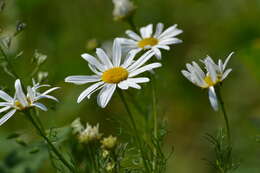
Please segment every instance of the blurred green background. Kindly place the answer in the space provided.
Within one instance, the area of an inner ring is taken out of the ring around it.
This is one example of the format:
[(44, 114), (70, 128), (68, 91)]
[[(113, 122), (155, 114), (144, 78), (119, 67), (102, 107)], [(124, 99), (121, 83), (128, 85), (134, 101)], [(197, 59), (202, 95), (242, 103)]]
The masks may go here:
[[(227, 57), (230, 52), (236, 52), (228, 65), (234, 70), (224, 83), (223, 95), (230, 118), (235, 154), (241, 161), (241, 166), (235, 173), (260, 173), (260, 143), (256, 143), (256, 135), (260, 134), (260, 10), (260, 0), (135, 0), (138, 8), (134, 19), (138, 27), (153, 23), (163, 22), (167, 26), (177, 24), (185, 32), (179, 36), (185, 43), (174, 45), (169, 52), (163, 52), (163, 67), (157, 71), (158, 79), (157, 85), (159, 114), (164, 119), (168, 121), (169, 134), (166, 139), (165, 152), (169, 151), (174, 145), (174, 153), (169, 162), (168, 173), (204, 173), (213, 172), (202, 158), (211, 158), (211, 148), (203, 137), (206, 132), (214, 133), (223, 123), (221, 114), (213, 111), (209, 104), (206, 90), (202, 90), (185, 79), (179, 71), (185, 67), (185, 63), (202, 58), (209, 54), (214, 59)], [(27, 28), (18, 38), (11, 48), (16, 51), (24, 50), (23, 56), (17, 60), (15, 65), (16, 69), (26, 82), (30, 82), (29, 73), (31, 69), (30, 61), (35, 49), (49, 56), (42, 69), (49, 72), (49, 83), (63, 88), (54, 94), (60, 99), (60, 103), (52, 106), (52, 102), (47, 102), (48, 106), (53, 107), (48, 113), (41, 112), (41, 117), (46, 127), (56, 127), (66, 125), (79, 116), (86, 121), (93, 123), (99, 122), (102, 132), (115, 134), (117, 129), (113, 124), (112, 119), (121, 119), (125, 114), (123, 107), (116, 93), (107, 108), (102, 109), (97, 106), (95, 97), (80, 104), (75, 103), (80, 92), (88, 85), (78, 86), (63, 83), (64, 78), (70, 75), (90, 74), (87, 64), (80, 56), (86, 49), (87, 41), (94, 38), (101, 42), (120, 36), (124, 36), (124, 31), (130, 27), (125, 23), (115, 22), (112, 15), (113, 5), (110, 0), (78, 0), (74, 1), (64, 0), (8, 0), (4, 11), (0, 15), (0, 25), (4, 30), (3, 35), (15, 29), (16, 21), (21, 20), (27, 23)], [(21, 146), (12, 140), (7, 140), (6, 137), (13, 132), (19, 132), (23, 134), (25, 139), (30, 138), (27, 134), (35, 134), (30, 125), (21, 114), (17, 114), (0, 128), (0, 159), (4, 158), (10, 151)], [(151, 101), (149, 85), (144, 85), (144, 91), (132, 90), (133, 96), (144, 108)], [(12, 87), (14, 81), (0, 69), (0, 85)], [(41, 164), (42, 170), (46, 164)]]

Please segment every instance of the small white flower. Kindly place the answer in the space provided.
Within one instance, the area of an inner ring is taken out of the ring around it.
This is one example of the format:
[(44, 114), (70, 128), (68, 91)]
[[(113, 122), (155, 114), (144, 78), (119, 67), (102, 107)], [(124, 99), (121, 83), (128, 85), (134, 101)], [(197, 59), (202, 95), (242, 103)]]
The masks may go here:
[(181, 71), (184, 76), (194, 84), (202, 88), (209, 88), (209, 99), (212, 106), (215, 111), (219, 110), (218, 109), (218, 102), (216, 94), (214, 87), (216, 85), (224, 80), (232, 70), (233, 69), (226, 69), (227, 64), (233, 54), (233, 51), (227, 58), (223, 65), (222, 60), (218, 60), (218, 64), (214, 63), (214, 62), (211, 57), (207, 57), (203, 60), (202, 61), (205, 66), (206, 72), (204, 72), (196, 62), (192, 62), (192, 64), (186, 63), (187, 70), (183, 70)]
[(96, 124), (98, 125), (92, 127), (92, 126), (87, 123), (86, 128), (87, 129), (85, 129), (79, 133), (78, 137), (80, 142), (83, 143), (87, 143), (92, 141), (99, 140), (101, 137), (103, 135), (99, 133), (99, 124)]
[(132, 15), (135, 9), (135, 7), (132, 1), (128, 0), (113, 0), (114, 7), (113, 14), (113, 15), (116, 21), (117, 20), (123, 19), (125, 18)]
[(78, 98), (77, 102), (80, 103), (83, 99), (87, 97), (89, 99), (91, 95), (96, 91), (101, 89), (100, 93), (98, 94), (97, 99), (98, 105), (103, 108), (107, 105), (116, 89), (118, 87), (124, 90), (128, 89), (130, 87), (138, 89), (142, 89), (139, 83), (144, 83), (149, 82), (149, 78), (145, 77), (135, 77), (138, 75), (146, 71), (156, 68), (161, 67), (161, 63), (155, 63), (144, 65), (154, 54), (151, 50), (147, 52), (138, 59), (134, 61), (136, 53), (133, 52), (128, 54), (123, 60), (121, 47), (119, 39), (115, 39), (113, 45), (112, 57), (109, 57), (102, 49), (98, 48), (96, 51), (98, 58), (96, 58), (88, 54), (82, 54), (82, 56), (89, 64), (90, 69), (95, 73), (94, 75), (74, 76), (70, 76), (65, 79), (65, 82), (68, 82), (80, 85), (93, 82), (96, 82), (82, 92)]
[(132, 51), (139, 52), (143, 50), (151, 49), (155, 54), (158, 59), (161, 59), (161, 53), (160, 49), (168, 50), (170, 49), (169, 45), (181, 43), (183, 41), (175, 37), (176, 36), (182, 33), (183, 31), (177, 28), (177, 25), (174, 25), (168, 28), (164, 31), (163, 30), (164, 26), (162, 23), (158, 23), (156, 27), (156, 31), (153, 35), (153, 25), (151, 24), (141, 28), (140, 29), (141, 36), (140, 36), (136, 33), (130, 30), (127, 30), (126, 33), (130, 38), (131, 39), (122, 38), (122, 45), (128, 48)]
[(48, 85), (44, 85), (36, 84), (34, 83), (33, 87), (28, 86), (27, 89), (27, 95), (25, 95), (24, 91), (23, 91), (21, 83), (19, 79), (18, 78), (15, 82), (15, 94), (14, 99), (5, 92), (1, 90), (0, 91), (0, 98), (4, 100), (6, 102), (0, 102), (0, 107), (4, 107), (0, 109), (0, 113), (10, 110), (8, 113), (3, 116), (0, 120), (0, 125), (1, 125), (7, 121), (7, 120), (13, 116), (16, 111), (22, 111), (28, 108), (33, 107), (37, 107), (41, 109), (42, 110), (47, 111), (47, 110), (46, 106), (39, 102), (38, 101), (43, 98), (46, 98), (58, 101), (55, 97), (48, 95), (51, 92), (59, 88), (55, 87), (48, 90), (42, 93), (38, 92), (37, 90), (42, 87), (46, 86), (50, 86)]

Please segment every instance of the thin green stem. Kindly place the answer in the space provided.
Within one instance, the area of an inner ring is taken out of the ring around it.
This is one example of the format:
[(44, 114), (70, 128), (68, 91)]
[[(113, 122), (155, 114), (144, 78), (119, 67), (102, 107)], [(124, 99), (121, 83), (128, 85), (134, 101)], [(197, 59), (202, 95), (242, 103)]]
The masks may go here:
[(127, 103), (123, 93), (121, 90), (118, 90), (119, 95), (121, 99), (121, 101), (122, 101), (129, 116), (129, 118), (133, 127), (135, 133), (135, 137), (139, 146), (141, 153), (145, 168), (148, 173), (150, 172), (149, 169), (145, 155), (145, 151), (144, 153), (142, 145), (140, 138), (139, 139), (139, 134), (137, 128), (134, 118)]
[(226, 112), (225, 105), (224, 107), (224, 102), (221, 94), (220, 87), (217, 87), (216, 90), (217, 97), (222, 111), (224, 117), (226, 128), (227, 134), (229, 145), (231, 145), (231, 141), (230, 128), (229, 123), (228, 116)]
[[(156, 141), (158, 137), (158, 132), (157, 121), (158, 117), (157, 112), (157, 106), (156, 108), (157, 103), (156, 88), (155, 79), (156, 78), (152, 77), (152, 95), (153, 105), (152, 103), (153, 111), (153, 136)], [(154, 151), (153, 155), (154, 153), (153, 167), (153, 171), (155, 171), (156, 167), (157, 151), (156, 147), (154, 146)]]
[(5, 60), (6, 61), (9, 68), (10, 69), (13, 76), (11, 76), (15, 78), (19, 78), (19, 77), (14, 70), (13, 66), (9, 58), (5, 52), (1, 45), (0, 46), (0, 51), (2, 54)]
[(32, 124), (38, 132), (41, 137), (43, 137), (43, 138), (47, 143), (51, 149), (63, 164), (72, 172), (76, 172), (73, 166), (68, 162), (67, 161), (58, 150), (52, 143), (48, 137), (47, 137), (45, 133), (40, 127), (34, 119), (29, 110), (25, 112), (26, 115)]

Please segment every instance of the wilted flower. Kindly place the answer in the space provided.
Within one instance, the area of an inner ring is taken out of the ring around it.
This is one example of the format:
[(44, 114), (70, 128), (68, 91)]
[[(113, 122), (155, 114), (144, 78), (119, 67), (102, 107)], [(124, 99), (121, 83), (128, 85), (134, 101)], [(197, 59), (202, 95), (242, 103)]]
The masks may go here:
[(131, 39), (122, 38), (122, 46), (123, 46), (130, 49), (135, 52), (139, 52), (143, 50), (151, 49), (154, 53), (158, 59), (161, 59), (161, 53), (160, 49), (168, 50), (170, 49), (169, 45), (181, 43), (183, 41), (175, 37), (176, 36), (182, 33), (183, 31), (177, 28), (177, 25), (174, 25), (168, 28), (164, 31), (163, 30), (164, 26), (162, 23), (158, 23), (156, 27), (156, 31), (153, 35), (153, 26), (154, 25), (150, 24), (144, 27), (141, 27), (140, 30), (141, 36), (140, 36), (136, 33), (130, 30), (127, 30), (126, 33), (130, 38)]
[(42, 64), (46, 61), (47, 57), (48, 56), (39, 52), (37, 51), (39, 50), (35, 50), (34, 57), (36, 61), (37, 65), (41, 65)]
[(233, 51), (227, 58), (223, 64), (222, 60), (218, 60), (218, 64), (214, 63), (214, 62), (211, 57), (205, 57), (207, 58), (201, 61), (205, 64), (206, 73), (202, 70), (196, 62), (192, 62), (192, 64), (186, 63), (187, 70), (182, 70), (182, 74), (189, 80), (196, 85), (202, 88), (209, 88), (209, 99), (212, 106), (215, 111), (219, 110), (218, 109), (218, 102), (216, 93), (214, 87), (216, 85), (224, 80), (232, 70), (233, 69), (226, 69), (227, 64), (233, 54)]
[(109, 137), (103, 138), (101, 142), (102, 146), (102, 148), (109, 149), (107, 150), (112, 149), (116, 146), (117, 142), (117, 138), (112, 136), (111, 134)]
[(87, 76), (70, 76), (65, 79), (65, 82), (68, 82), (80, 85), (93, 82), (97, 82), (92, 85), (82, 92), (78, 98), (77, 102), (80, 103), (83, 99), (87, 97), (89, 99), (91, 95), (98, 90), (102, 89), (101, 90), (97, 97), (97, 101), (99, 106), (103, 108), (107, 105), (116, 89), (118, 87), (124, 90), (128, 89), (130, 87), (138, 89), (142, 89), (139, 83), (144, 83), (149, 82), (149, 78), (145, 77), (134, 77), (141, 73), (161, 66), (161, 63), (154, 63), (147, 65), (143, 65), (154, 55), (152, 51), (148, 51), (138, 59), (135, 62), (134, 60), (136, 53), (132, 52), (127, 55), (127, 57), (122, 57), (122, 51), (121, 46), (118, 40), (119, 39), (115, 39), (113, 46), (113, 56), (109, 57), (104, 51), (103, 49), (97, 48), (96, 52), (98, 59), (94, 57), (89, 54), (83, 54), (82, 56), (89, 64), (90, 69), (95, 73), (95, 75)]
[(74, 120), (71, 124), (71, 126), (73, 134), (77, 134), (81, 133), (84, 129), (84, 127), (81, 122), (80, 119), (81, 118), (78, 118)]
[(131, 16), (134, 13), (135, 7), (132, 1), (128, 0), (113, 0), (114, 7), (113, 14), (115, 20), (121, 20), (126, 19), (126, 18)]
[(45, 80), (48, 76), (48, 72), (46, 72), (40, 71), (39, 73), (38, 71), (37, 80), (39, 82), (41, 82)]
[(80, 142), (83, 143), (88, 143), (92, 141), (95, 141), (100, 139), (102, 135), (103, 134), (99, 133), (99, 124), (96, 124), (98, 125), (92, 127), (92, 126), (87, 123), (86, 128), (87, 129), (85, 129), (79, 133), (78, 137)]
[(3, 116), (0, 120), (0, 125), (1, 125), (7, 121), (7, 120), (13, 116), (16, 111), (22, 111), (27, 109), (31, 107), (36, 107), (41, 109), (42, 110), (47, 111), (47, 107), (38, 101), (41, 99), (45, 98), (50, 99), (57, 101), (58, 101), (55, 97), (48, 95), (51, 92), (59, 88), (55, 87), (48, 90), (42, 93), (38, 92), (38, 89), (42, 87), (48, 86), (50, 85), (41, 85), (37, 83), (37, 84), (33, 82), (33, 86), (32, 87), (28, 86), (27, 89), (27, 96), (23, 91), (22, 86), (20, 81), (18, 78), (15, 82), (15, 94), (13, 98), (6, 93), (4, 91), (0, 90), (0, 98), (4, 100), (6, 102), (0, 102), (0, 106), (4, 108), (0, 108), (0, 113), (10, 110), (8, 113)]

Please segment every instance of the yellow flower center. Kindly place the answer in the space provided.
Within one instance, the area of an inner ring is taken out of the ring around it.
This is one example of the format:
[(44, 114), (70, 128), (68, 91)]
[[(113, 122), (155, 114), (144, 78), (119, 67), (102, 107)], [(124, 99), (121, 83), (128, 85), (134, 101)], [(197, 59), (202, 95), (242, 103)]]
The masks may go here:
[(145, 48), (147, 46), (152, 46), (157, 45), (159, 41), (158, 40), (158, 39), (151, 37), (150, 38), (146, 38), (142, 40), (141, 39), (138, 43), (138, 47), (143, 48)]
[(19, 107), (19, 110), (24, 110), (26, 108), (24, 107), (23, 106), (19, 101), (15, 101), (15, 105), (18, 109)]
[(212, 81), (211, 77), (207, 75), (204, 79), (204, 80), (208, 85), (209, 86), (213, 86), (218, 83), (218, 80), (215, 82)]
[(102, 77), (101, 78), (104, 82), (109, 83), (118, 83), (128, 78), (128, 71), (125, 69), (121, 67), (116, 67), (109, 69), (103, 73)]

